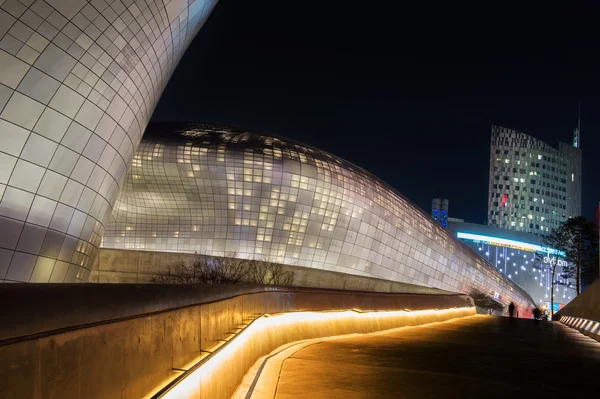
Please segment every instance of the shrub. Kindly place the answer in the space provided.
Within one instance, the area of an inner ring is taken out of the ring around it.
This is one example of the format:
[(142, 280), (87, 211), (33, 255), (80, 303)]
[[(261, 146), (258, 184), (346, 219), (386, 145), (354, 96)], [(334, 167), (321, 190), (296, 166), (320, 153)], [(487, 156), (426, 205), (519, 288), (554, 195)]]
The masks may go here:
[(151, 278), (152, 283), (171, 284), (231, 284), (248, 283), (282, 285), (292, 285), (294, 276), (293, 271), (285, 270), (283, 265), (267, 261), (260, 261), (236, 258), (234, 253), (226, 257), (212, 257), (197, 255), (191, 262), (180, 262), (168, 267)]

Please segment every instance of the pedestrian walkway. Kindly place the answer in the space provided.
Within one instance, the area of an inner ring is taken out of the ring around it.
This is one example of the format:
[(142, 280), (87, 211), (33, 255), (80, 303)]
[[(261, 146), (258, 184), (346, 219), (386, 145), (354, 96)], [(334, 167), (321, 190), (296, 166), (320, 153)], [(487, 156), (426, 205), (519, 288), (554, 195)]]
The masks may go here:
[(253, 380), (252, 398), (294, 399), (299, 398), (487, 398), (562, 398), (576, 396), (595, 397), (598, 393), (597, 379), (600, 375), (600, 343), (556, 322), (545, 322), (478, 315), (446, 322), (365, 335), (355, 335), (337, 339), (313, 340), (290, 346), (263, 362), (261, 372)]

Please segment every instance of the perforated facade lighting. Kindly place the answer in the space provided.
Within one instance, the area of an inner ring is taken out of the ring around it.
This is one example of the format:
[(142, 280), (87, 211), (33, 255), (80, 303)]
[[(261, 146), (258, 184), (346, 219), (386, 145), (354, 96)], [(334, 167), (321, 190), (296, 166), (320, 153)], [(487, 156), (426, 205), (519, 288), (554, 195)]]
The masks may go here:
[[(474, 241), (492, 245), (501, 246), (523, 250), (531, 252), (539, 252), (548, 253), (552, 255), (557, 254), (560, 256), (565, 256), (564, 251), (560, 251), (550, 248), (544, 247), (540, 245), (513, 240), (497, 237), (483, 235), (470, 233), (458, 232), (457, 234), (457, 238), (461, 239)], [(523, 255), (525, 259), (527, 255)]]

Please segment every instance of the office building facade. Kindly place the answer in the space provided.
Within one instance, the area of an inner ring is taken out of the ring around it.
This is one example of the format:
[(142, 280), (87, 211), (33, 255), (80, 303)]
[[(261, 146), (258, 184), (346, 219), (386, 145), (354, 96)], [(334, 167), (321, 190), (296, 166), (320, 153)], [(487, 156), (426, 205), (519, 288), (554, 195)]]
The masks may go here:
[(552, 267), (556, 264), (554, 294), (554, 306), (557, 311), (572, 300), (576, 296), (575, 281), (561, 276), (565, 265), (564, 254), (549, 248), (544, 247), (541, 236), (489, 226), (453, 221), (449, 221), (448, 231), (472, 248), (498, 270), (525, 290), (535, 301), (538, 306), (550, 308), (552, 284)]
[(27, 282), (64, 282), (87, 281), (99, 249), (100, 241), (115, 200), (143, 133), (163, 90), (182, 55), (213, 9), (217, 0), (90, 0), (7, 0), (0, 2), (0, 150), (0, 281)]
[(150, 128), (142, 141), (115, 206), (102, 243), (104, 248), (181, 252), (248, 258), (429, 286), (455, 292), (482, 292), (504, 303), (514, 301), (524, 308), (534, 304), (530, 297), (477, 254), (446, 231), (426, 213), (415, 206), (383, 182), (360, 168), (330, 154), (290, 140), (218, 126), (202, 125), (177, 129), (162, 125), (156, 135)]
[(549, 234), (567, 219), (581, 214), (581, 196), (582, 168), (579, 130), (576, 131), (573, 144), (559, 143), (557, 149), (546, 143), (533, 137), (514, 130), (498, 126), (492, 126), (491, 133), (488, 209), (488, 225), (511, 230), (544, 236)]

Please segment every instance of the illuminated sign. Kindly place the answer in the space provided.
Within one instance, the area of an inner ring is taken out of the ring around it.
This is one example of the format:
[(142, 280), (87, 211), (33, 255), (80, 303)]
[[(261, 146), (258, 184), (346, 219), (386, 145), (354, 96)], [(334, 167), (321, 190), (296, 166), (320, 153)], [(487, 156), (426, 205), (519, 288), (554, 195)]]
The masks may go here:
[[(552, 307), (554, 312), (557, 312), (565, 306), (564, 304), (560, 304), (556, 302), (554, 302)], [(551, 308), (551, 304), (550, 302), (546, 302), (546, 308), (549, 309)]]
[(563, 267), (567, 266), (567, 262), (563, 259), (558, 258), (556, 257), (544, 256), (543, 258), (543, 262), (544, 264), (548, 264), (551, 266), (557, 265), (558, 266)]
[(565, 251), (558, 251), (554, 249), (545, 247), (539, 245), (513, 240), (496, 237), (482, 235), (469, 233), (457, 232), (457, 238), (465, 240), (497, 246), (501, 246), (525, 251), (545, 253), (551, 255), (565, 256)]

